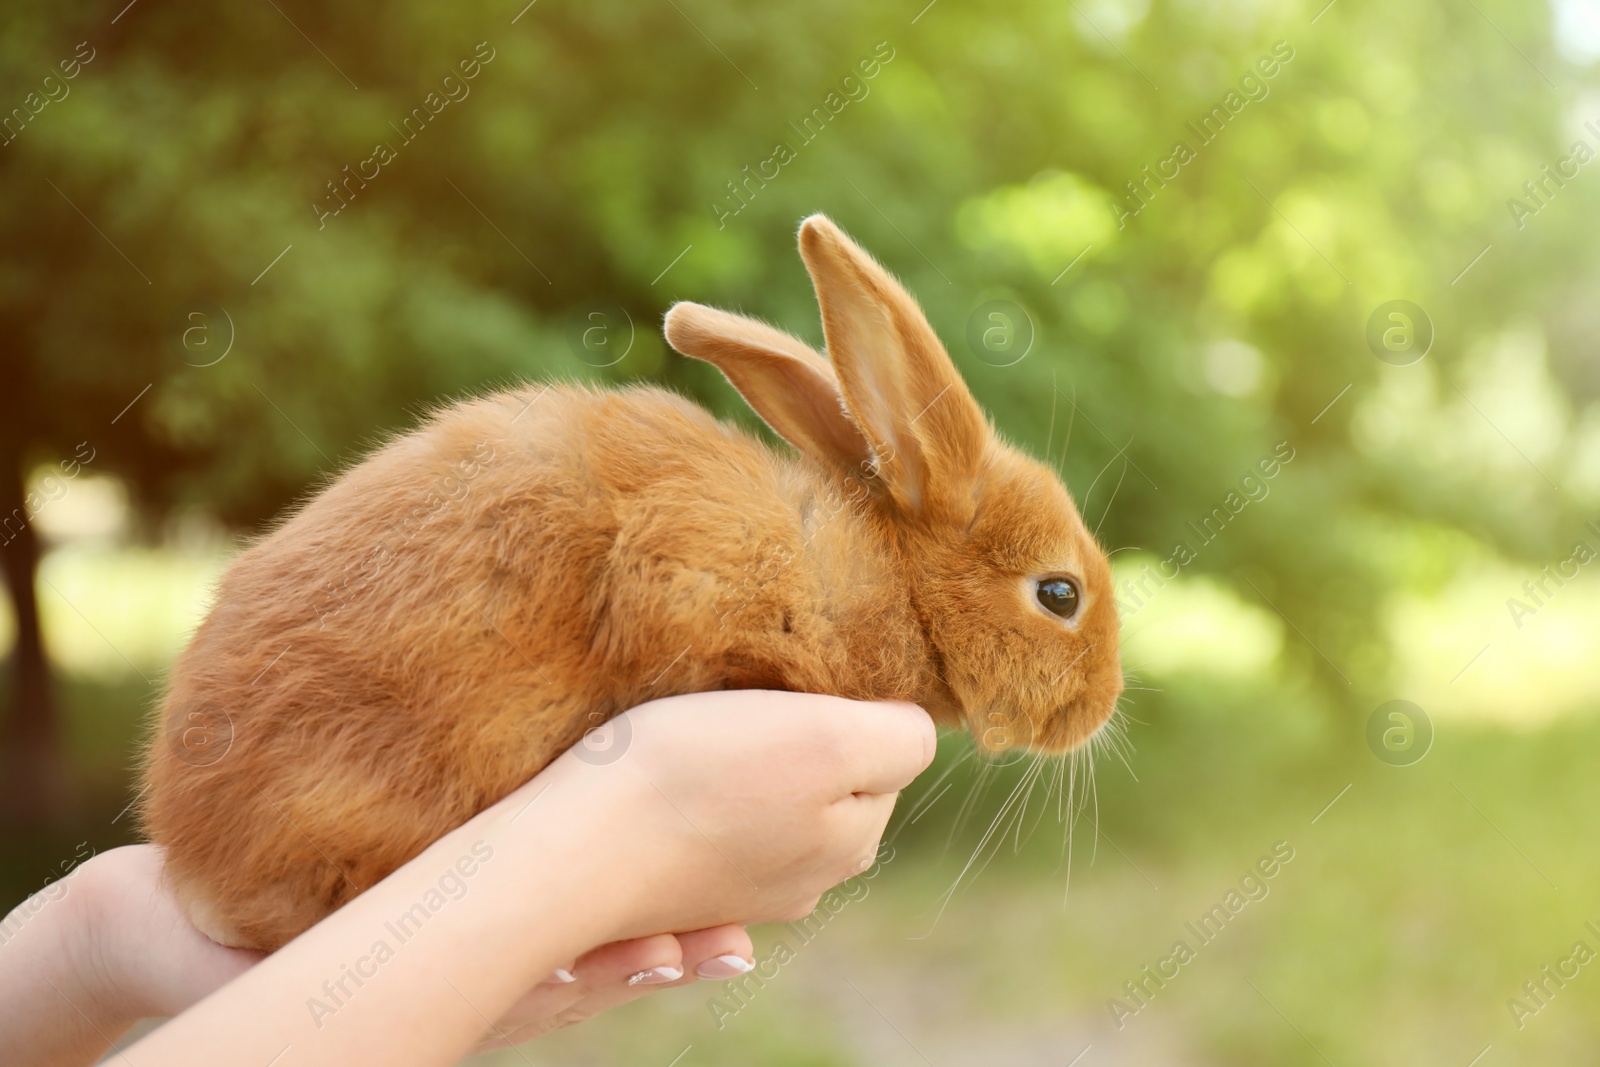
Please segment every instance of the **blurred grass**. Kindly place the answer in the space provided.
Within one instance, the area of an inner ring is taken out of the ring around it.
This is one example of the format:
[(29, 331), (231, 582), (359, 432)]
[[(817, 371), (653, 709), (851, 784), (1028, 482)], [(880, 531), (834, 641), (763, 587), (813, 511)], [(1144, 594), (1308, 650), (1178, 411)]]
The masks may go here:
[[(1229, 693), (1201, 684), (1191, 697), (1141, 701), (1148, 725), (1136, 728), (1138, 783), (1115, 762), (1100, 767), (1100, 849), (1086, 821), (1077, 827), (1069, 895), (1062, 861), (1062, 831), (1051, 810), (1015, 854), (1009, 840), (988, 868), (939, 910), (985, 819), (945, 847), (952, 808), (973, 783), (964, 779), (898, 845), (865, 899), (851, 903), (720, 1031), (708, 1006), (720, 983), (653, 998), (525, 1049), (536, 1064), (668, 1063), (689, 1045), (683, 1064), (807, 1063), (849, 1065), (980, 1063), (1063, 1065), (1092, 1044), (1092, 1064), (1274, 1065), (1465, 1063), (1493, 1044), (1492, 1063), (1584, 1063), (1600, 1031), (1600, 979), (1585, 970), (1519, 1033), (1505, 1004), (1539, 968), (1566, 956), (1600, 909), (1600, 863), (1591, 850), (1573, 849), (1569, 827), (1588, 818), (1600, 797), (1590, 766), (1600, 737), (1600, 716), (1572, 716), (1535, 735), (1476, 725), (1443, 731), (1430, 755), (1410, 769), (1382, 765), (1354, 738), (1271, 692)], [(1296, 849), (1262, 900), (1250, 904), (1119, 1032), (1106, 1005), (1183, 936), (1278, 840)], [(758, 957), (779, 939), (799, 943), (780, 926), (758, 936)], [(523, 1059), (508, 1051), (480, 1061), (506, 1067)], [(1348, 784), (1350, 790), (1314, 824), (1310, 821)], [(1008, 791), (1003, 780), (990, 789), (991, 806)]]

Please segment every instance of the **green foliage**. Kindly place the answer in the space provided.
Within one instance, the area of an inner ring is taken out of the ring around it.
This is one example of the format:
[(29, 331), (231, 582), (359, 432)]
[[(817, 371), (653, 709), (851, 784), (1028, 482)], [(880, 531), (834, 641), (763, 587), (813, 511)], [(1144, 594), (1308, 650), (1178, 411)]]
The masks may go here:
[[(658, 342), (659, 314), (676, 297), (738, 307), (821, 341), (791, 232), (804, 213), (829, 211), (910, 283), (1004, 433), (1041, 452), (1075, 426), (1062, 469), (1109, 546), (1139, 545), (1161, 555), (1280, 439), (1302, 455), (1274, 498), (1200, 554), (1194, 570), (1228, 575), (1247, 598), (1269, 597), (1327, 657), (1297, 648), (1333, 694), (1379, 693), (1385, 662), (1374, 614), (1402, 577), (1372, 552), (1371, 532), (1410, 522), (1460, 530), (1501, 550), (1540, 558), (1565, 536), (1576, 501), (1522, 465), (1362, 444), (1351, 426), (1366, 397), (1403, 376), (1431, 381), (1439, 405), (1460, 408), (1470, 350), (1517, 324), (1545, 338), (1569, 414), (1600, 395), (1577, 299), (1596, 262), (1580, 225), (1596, 195), (1580, 176), (1518, 231), (1502, 204), (1564, 151), (1573, 69), (1550, 53), (1541, 9), (1331, 11), (1126, 4), (934, 6), (922, 14), (846, 4), (753, 10), (704, 0), (678, 9), (607, 3), (507, 11), (408, 4), (382, 12), (260, 5), (214, 10), (138, 4), (112, 23), (97, 6), (25, 6), (10, 15), (0, 99), (22, 103), (53, 63), (86, 39), (95, 57), (0, 153), (9, 267), (0, 274), (11, 417), (26, 428), (7, 463), (47, 460), (87, 437), (155, 512), (184, 501), (254, 524), (433, 402), (523, 376), (655, 377), (691, 390), (730, 413), (738, 402)], [(1390, 368), (1365, 349), (1366, 317), (1379, 303), (1402, 296), (1426, 307), (1438, 337), (1422, 367)], [(965, 342), (968, 316), (995, 297), (1026, 307), (1039, 336), (1027, 359), (1003, 368), (976, 359)], [(568, 321), (598, 303), (621, 305), (637, 332), (629, 358), (602, 371), (566, 344)], [(227, 359), (201, 368), (179, 341), (195, 300), (224, 308), (236, 335)], [(381, 145), (395, 152), (336, 215), (331, 190)], [(444, 105), (409, 142), (400, 125), (432, 94)], [(1178, 140), (1194, 153), (1164, 185), (1145, 179), (1147, 163), (1168, 173)], [(1197, 128), (1215, 106), (1229, 121), (1204, 144)], [(1451, 280), (1488, 243), (1495, 246), (1463, 279)], [(779, 142), (793, 155), (766, 181)], [(1329, 664), (1362, 668), (1348, 686)], [(474, 52), (493, 58), (463, 79)], [(813, 108), (829, 121), (802, 134)], [(1142, 210), (1126, 183), (1145, 182)]]

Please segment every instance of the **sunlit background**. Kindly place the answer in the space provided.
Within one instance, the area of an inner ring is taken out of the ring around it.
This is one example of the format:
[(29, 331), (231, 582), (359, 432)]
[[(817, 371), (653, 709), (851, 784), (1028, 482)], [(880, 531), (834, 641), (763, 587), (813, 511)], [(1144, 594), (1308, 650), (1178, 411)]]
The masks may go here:
[[(111, 2), (10, 5), (0, 35), (0, 549), (7, 577), (2, 904), (12, 905), (88, 853), (132, 840), (133, 767), (145, 717), (229, 558), (278, 513), (433, 404), (520, 378), (665, 382), (759, 433), (755, 418), (713, 371), (667, 350), (658, 323), (670, 301), (687, 298), (762, 316), (820, 345), (816, 309), (793, 244), (799, 218), (826, 211), (908, 283), (1004, 435), (1059, 466), (1122, 583), (1129, 753), (1105, 752), (1070, 806), (1028, 758), (982, 767), (957, 735), (896, 815), (892, 860), (806, 942), (788, 927), (757, 931), (765, 981), (752, 995), (711, 984), (666, 993), (484, 1063), (656, 1065), (1556, 1064), (1592, 1062), (1600, 1027), (1600, 967), (1549, 983), (1580, 942), (1600, 952), (1600, 718), (1600, 244), (1600, 7), (1586, 0), (1256, 3), (1249, 0), (745, 5), (719, 0), (353, 5), (257, 0), (230, 6)], [(1229, 920), (1209, 941), (1190, 930), (1218, 904)]]

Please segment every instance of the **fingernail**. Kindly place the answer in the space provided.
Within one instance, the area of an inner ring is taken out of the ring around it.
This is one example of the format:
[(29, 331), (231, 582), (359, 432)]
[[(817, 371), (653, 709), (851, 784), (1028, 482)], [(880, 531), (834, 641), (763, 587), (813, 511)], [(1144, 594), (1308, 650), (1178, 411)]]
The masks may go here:
[(643, 984), (655, 984), (673, 982), (683, 977), (683, 971), (679, 968), (667, 966), (659, 966), (654, 968), (636, 973), (629, 978), (627, 984), (631, 986)]
[(747, 973), (754, 968), (754, 962), (736, 955), (729, 954), (720, 956), (703, 962), (697, 968), (697, 975), (703, 979), (724, 979)]
[(568, 984), (576, 981), (576, 976), (569, 970), (562, 968), (558, 968), (553, 971), (549, 981), (562, 984)]

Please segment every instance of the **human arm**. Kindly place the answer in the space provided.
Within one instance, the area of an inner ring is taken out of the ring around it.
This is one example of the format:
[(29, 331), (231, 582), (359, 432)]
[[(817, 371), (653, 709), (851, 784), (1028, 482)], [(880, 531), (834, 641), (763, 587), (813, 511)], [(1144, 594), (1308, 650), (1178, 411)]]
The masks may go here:
[(600, 946), (654, 934), (802, 914), (822, 891), (869, 862), (897, 791), (932, 759), (932, 726), (917, 709), (784, 693), (739, 692), (695, 695), (654, 702), (627, 714), (632, 746), (621, 760), (600, 768), (566, 755), (523, 788), (441, 839), (410, 863), (272, 956), (125, 1052), (132, 1063), (210, 1063), (222, 1060), (340, 1065), (360, 1061), (426, 1064), (452, 1062), (554, 969)]
[[(163, 869), (163, 851), (154, 845), (129, 845), (95, 855), (15, 909), (0, 931), (0, 1041), (17, 1067), (67, 1067), (95, 1062), (140, 1018), (176, 1016), (259, 962), (262, 954), (220, 946), (197, 932), (181, 911)], [(730, 924), (678, 935), (663, 934), (600, 946), (557, 970), (527, 992), (492, 1027), (479, 1049), (521, 1042), (669, 986), (737, 974), (752, 956), (750, 937), (741, 925)]]

